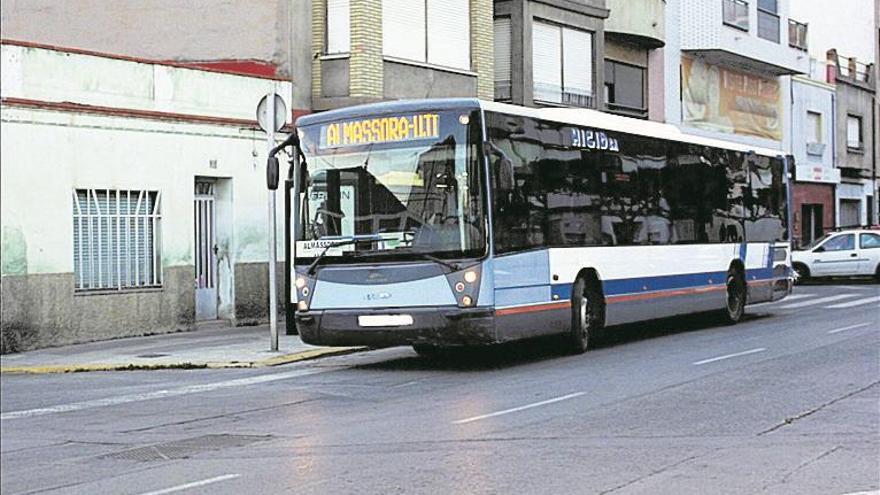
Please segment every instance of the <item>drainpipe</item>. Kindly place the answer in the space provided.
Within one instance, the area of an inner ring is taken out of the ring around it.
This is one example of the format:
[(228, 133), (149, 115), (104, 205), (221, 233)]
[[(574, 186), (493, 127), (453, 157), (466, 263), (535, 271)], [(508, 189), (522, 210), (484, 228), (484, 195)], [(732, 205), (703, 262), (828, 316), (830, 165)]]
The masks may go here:
[[(832, 114), (831, 139), (832, 168), (837, 168), (837, 113), (836, 90), (836, 85), (835, 87), (835, 93), (832, 94)], [(836, 228), (839, 224), (838, 217), (838, 197), (837, 199), (838, 192), (837, 190), (840, 186), (840, 180), (839, 180), (833, 191), (832, 200), (833, 201), (832, 210), (834, 221), (832, 228)]]

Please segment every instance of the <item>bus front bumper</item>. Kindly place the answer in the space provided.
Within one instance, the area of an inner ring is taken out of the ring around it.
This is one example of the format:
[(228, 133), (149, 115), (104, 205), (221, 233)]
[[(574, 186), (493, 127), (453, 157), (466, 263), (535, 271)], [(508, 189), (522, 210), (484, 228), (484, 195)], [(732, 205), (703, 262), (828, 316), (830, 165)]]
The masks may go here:
[[(295, 317), (296, 325), (303, 342), (314, 345), (335, 346), (359, 346), (382, 347), (419, 344), (428, 344), (445, 346), (485, 345), (497, 342), (493, 308), (462, 308), (445, 306), (432, 308), (390, 308), (370, 310), (322, 310), (297, 312)], [(384, 315), (391, 314), (412, 316), (412, 325), (383, 327), (379, 326), (362, 327), (359, 323), (359, 316)]]

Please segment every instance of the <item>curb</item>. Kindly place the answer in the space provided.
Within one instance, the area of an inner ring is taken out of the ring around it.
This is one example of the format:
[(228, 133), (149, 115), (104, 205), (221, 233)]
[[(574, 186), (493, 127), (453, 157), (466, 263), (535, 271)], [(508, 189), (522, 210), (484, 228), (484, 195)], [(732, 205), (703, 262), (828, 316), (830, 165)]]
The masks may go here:
[(349, 354), (367, 350), (367, 347), (329, 347), (308, 350), (269, 358), (256, 361), (228, 361), (199, 363), (185, 362), (149, 364), (121, 363), (117, 364), (84, 363), (80, 364), (67, 364), (36, 366), (18, 366), (0, 367), (0, 374), (50, 374), (107, 371), (126, 371), (149, 370), (178, 369), (215, 369), (238, 368), (256, 368), (271, 367), (325, 357)]

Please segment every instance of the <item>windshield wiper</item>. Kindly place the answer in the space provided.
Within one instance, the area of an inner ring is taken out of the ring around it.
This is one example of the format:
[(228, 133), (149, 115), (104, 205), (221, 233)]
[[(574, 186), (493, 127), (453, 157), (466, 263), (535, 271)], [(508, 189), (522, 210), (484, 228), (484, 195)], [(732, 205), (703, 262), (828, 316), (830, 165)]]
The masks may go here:
[(312, 263), (308, 266), (307, 271), (308, 275), (313, 275), (316, 267), (322, 258), (324, 258), (328, 251), (333, 248), (349, 245), (364, 241), (370, 239), (356, 238), (351, 238), (353, 239), (348, 239), (329, 244), (316, 256)]
[(397, 254), (403, 251), (407, 254), (414, 254), (425, 260), (434, 262), (448, 268), (453, 271), (457, 271), (461, 268), (456, 264), (442, 259), (425, 252), (412, 250), (414, 248), (407, 246), (384, 251), (374, 252), (368, 252), (358, 253), (358, 256), (362, 256), (366, 257), (371, 256), (385, 256)]

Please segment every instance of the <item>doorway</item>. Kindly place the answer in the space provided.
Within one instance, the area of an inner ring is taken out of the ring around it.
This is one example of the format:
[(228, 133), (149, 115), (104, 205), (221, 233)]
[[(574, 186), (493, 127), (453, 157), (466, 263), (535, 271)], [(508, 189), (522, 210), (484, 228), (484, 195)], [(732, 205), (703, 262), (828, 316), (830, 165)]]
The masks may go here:
[(194, 209), (195, 281), (196, 320), (210, 320), (217, 319), (218, 313), (218, 301), (217, 278), (218, 271), (217, 260), (218, 248), (216, 238), (215, 181), (201, 178), (195, 180)]
[(815, 240), (824, 236), (823, 219), (823, 204), (805, 204), (801, 204), (801, 246), (808, 246)]

